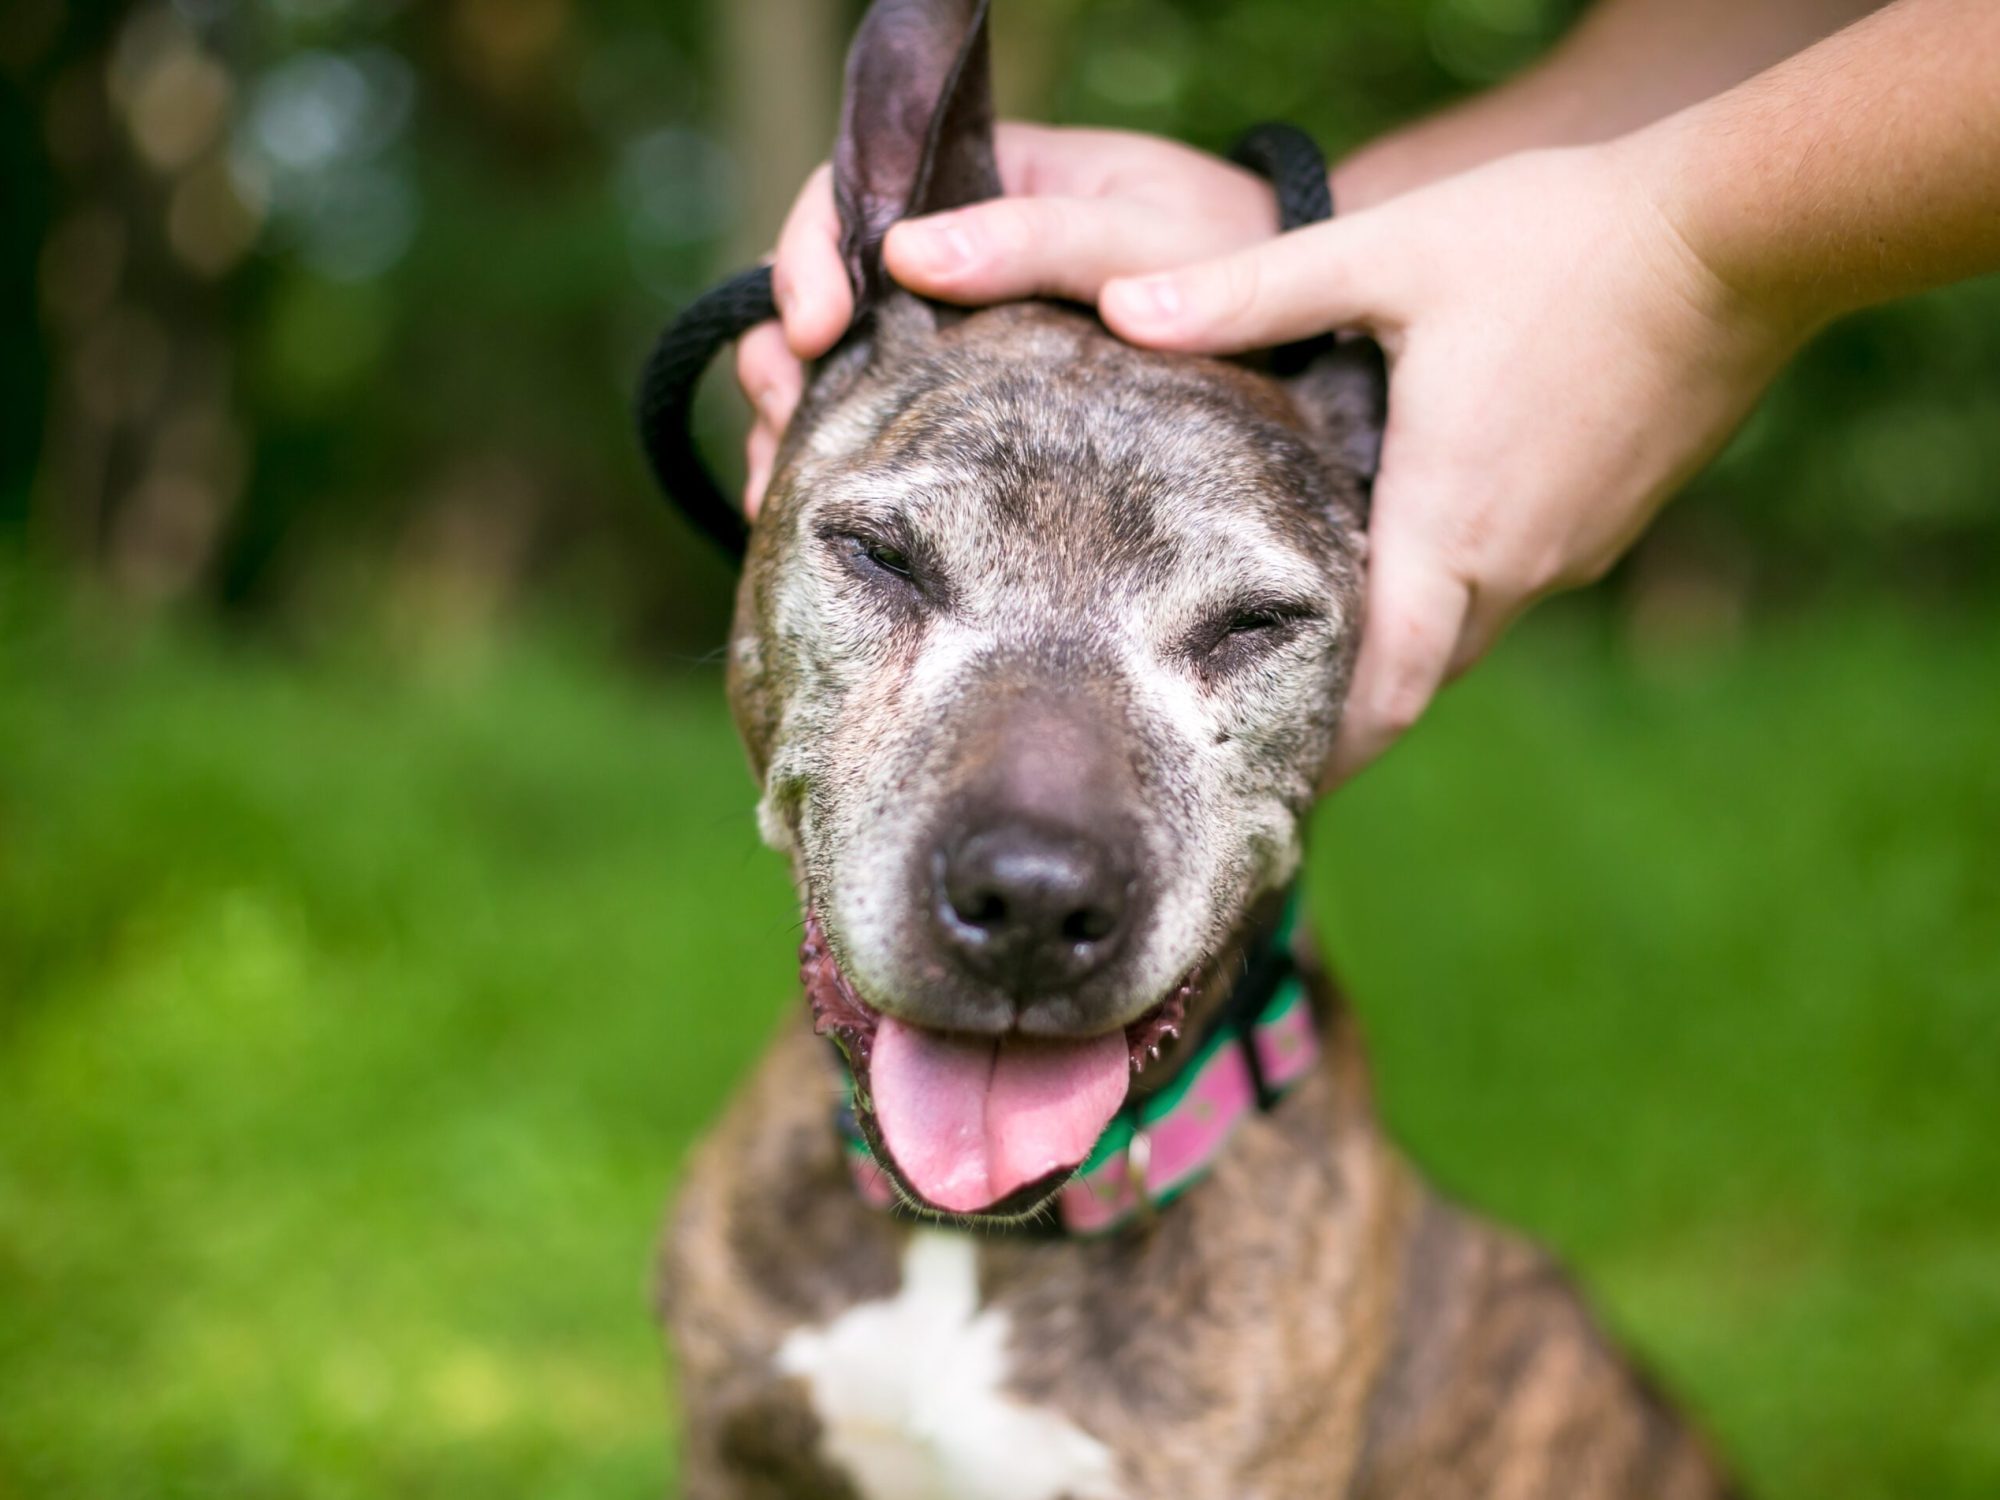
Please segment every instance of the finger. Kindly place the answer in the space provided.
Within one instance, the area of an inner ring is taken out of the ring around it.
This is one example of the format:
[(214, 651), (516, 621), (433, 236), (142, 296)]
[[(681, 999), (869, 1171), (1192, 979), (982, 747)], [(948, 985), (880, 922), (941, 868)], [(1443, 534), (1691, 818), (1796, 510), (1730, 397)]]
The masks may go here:
[[(1361, 647), (1325, 784), (1338, 785), (1371, 762), (1418, 720), (1443, 682), (1461, 634), (1469, 602), (1469, 588), (1413, 530), (1384, 522), (1380, 505), (1371, 539), (1367, 600)], [(1393, 492), (1377, 499), (1395, 500)]]
[(1472, 587), (1469, 607), (1447, 669), (1446, 680), (1452, 682), (1469, 670), (1495, 646), (1507, 629), (1534, 600), (1534, 593), (1493, 583), (1475, 582)]
[(760, 420), (753, 426), (746, 443), (746, 478), (743, 500), (746, 517), (754, 520), (759, 510), (770, 476), (779, 440), (779, 434)]
[(1255, 173), (1181, 143), (1140, 132), (1068, 126), (1053, 127), (1020, 122), (1002, 122), (996, 126), (996, 158), (1005, 194), (1012, 196), (1055, 197), (1151, 196), (1171, 187), (1170, 179), (1198, 171), (1211, 192), (1222, 179), (1233, 179), (1243, 194), (1243, 207), (1270, 220), (1266, 233), (1275, 232), (1275, 201), (1269, 184)]
[(1394, 267), (1377, 249), (1378, 236), (1368, 214), (1294, 230), (1256, 246), (1172, 271), (1107, 283), (1100, 298), (1100, 312), (1113, 331), (1132, 342), (1176, 350), (1231, 353), (1283, 344), (1338, 328), (1381, 328), (1397, 322)]
[(917, 292), (953, 302), (982, 303), (1034, 296), (1051, 296), (1092, 303), (1110, 278), (1171, 267), (1227, 249), (1231, 235), (1213, 222), (1171, 214), (1132, 199), (1046, 198), (1000, 198), (969, 208), (899, 223), (890, 230), (884, 245), (885, 265), (899, 282)]
[(1003, 121), (995, 126), (995, 159), (1006, 196), (1096, 197), (1104, 194), (1109, 183), (1135, 166), (1158, 165), (1161, 140), (1126, 131)]
[(1078, 191), (1072, 184), (1080, 151), (1074, 136), (1099, 133), (1013, 121), (999, 121), (994, 130), (995, 159), (1004, 194), (1030, 196), (1041, 194), (1066, 195)]
[(852, 318), (853, 295), (839, 247), (840, 225), (833, 194), (831, 167), (823, 163), (809, 178), (791, 210), (780, 233), (773, 268), (773, 291), (791, 350), (801, 359), (817, 358), (835, 344)]
[(804, 388), (804, 367), (789, 347), (782, 326), (773, 321), (756, 325), (737, 342), (735, 360), (736, 375), (740, 388), (755, 410), (759, 421), (780, 436), (787, 426)]
[(1205, 154), (1175, 142), (1133, 131), (1004, 121), (995, 126), (995, 156), (1005, 194), (1021, 196), (1102, 197), (1114, 184), (1143, 175), (1158, 175), (1163, 162), (1176, 157), (1202, 158)]
[(804, 369), (788, 347), (781, 326), (773, 321), (755, 326), (739, 340), (736, 352), (736, 375), (739, 383), (756, 416), (746, 441), (746, 476), (744, 504), (746, 515), (754, 519), (767, 483), (775, 451), (803, 390)]

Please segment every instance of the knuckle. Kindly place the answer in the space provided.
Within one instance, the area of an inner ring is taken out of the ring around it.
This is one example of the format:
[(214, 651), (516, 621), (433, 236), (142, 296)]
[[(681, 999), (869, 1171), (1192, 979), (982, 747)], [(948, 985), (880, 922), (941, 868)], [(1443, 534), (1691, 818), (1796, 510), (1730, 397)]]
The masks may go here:
[(1367, 716), (1387, 734), (1399, 735), (1413, 725), (1424, 711), (1432, 694), (1435, 675), (1425, 666), (1431, 649), (1428, 642), (1407, 638), (1390, 642), (1393, 654), (1381, 679), (1366, 703)]
[(1261, 257), (1255, 254), (1245, 254), (1232, 257), (1222, 262), (1218, 269), (1213, 310), (1216, 321), (1234, 321), (1249, 317), (1260, 305), (1263, 279)]
[(1543, 560), (1507, 557), (1492, 559), (1474, 575), (1476, 591), (1481, 598), (1499, 604), (1512, 605), (1530, 600), (1549, 590), (1554, 585)]
[(1507, 598), (1525, 604), (1564, 590), (1578, 587), (1595, 580), (1586, 569), (1560, 565), (1552, 560), (1541, 560), (1521, 568), (1505, 579)]
[(1442, 546), (1444, 555), (1455, 571), (1467, 576), (1492, 577), (1505, 567), (1499, 556), (1502, 529), (1498, 508), (1484, 503), (1462, 503), (1452, 507), (1443, 524)]
[(1564, 560), (1561, 565), (1552, 567), (1545, 592), (1559, 589), (1584, 587), (1599, 582), (1611, 571), (1617, 560), (1616, 552), (1605, 552), (1584, 555), (1573, 559)]
[(1507, 575), (1512, 591), (1510, 597), (1525, 600), (1538, 599), (1552, 593), (1586, 586), (1599, 580), (1609, 569), (1614, 558), (1593, 553), (1575, 553), (1560, 544), (1548, 544), (1523, 556)]
[(1525, 599), (1537, 597), (1564, 586), (1570, 571), (1570, 562), (1555, 547), (1543, 546), (1528, 553), (1503, 574), (1505, 580), (1511, 587), (1513, 596)]
[(1013, 260), (1030, 252), (1043, 242), (1051, 227), (1045, 216), (1031, 200), (1002, 198), (980, 206), (980, 211), (969, 211), (960, 216), (959, 229), (966, 239), (973, 265)]
[(834, 196), (830, 166), (823, 162), (808, 178), (780, 228), (773, 264), (774, 288), (782, 296), (789, 286), (794, 265), (828, 253), (837, 242), (839, 231), (839, 216)]
[(764, 323), (751, 330), (740, 339), (735, 350), (734, 367), (738, 385), (754, 404), (761, 407), (785, 387), (789, 352), (784, 348), (782, 331), (777, 323)]
[(1534, 537), (1518, 535), (1519, 528), (1509, 523), (1505, 506), (1481, 505), (1461, 509), (1452, 516), (1447, 526), (1444, 553), (1453, 571), (1473, 585), (1481, 595), (1512, 601), (1530, 600), (1578, 582), (1576, 560), (1567, 556), (1561, 547)]
[(818, 223), (823, 223), (835, 215), (832, 169), (829, 162), (821, 161), (807, 177), (794, 204), (793, 215)]
[(1414, 726), (1428, 705), (1431, 694), (1427, 683), (1417, 676), (1405, 676), (1392, 683), (1379, 694), (1371, 706), (1371, 715), (1387, 735), (1400, 736)]

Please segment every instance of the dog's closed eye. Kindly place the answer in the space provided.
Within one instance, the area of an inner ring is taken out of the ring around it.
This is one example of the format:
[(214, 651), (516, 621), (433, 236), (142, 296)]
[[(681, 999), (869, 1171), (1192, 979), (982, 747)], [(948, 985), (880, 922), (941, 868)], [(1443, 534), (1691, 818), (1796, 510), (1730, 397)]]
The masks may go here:
[(871, 527), (841, 525), (831, 526), (821, 532), (821, 538), (856, 578), (912, 603), (933, 593), (936, 580), (931, 578), (917, 546), (891, 533)]
[(1229, 619), (1226, 629), (1226, 635), (1238, 636), (1278, 631), (1297, 621), (1299, 614), (1288, 614), (1272, 608), (1257, 608), (1237, 612)]
[(1206, 675), (1218, 675), (1248, 664), (1270, 651), (1296, 638), (1308, 625), (1324, 616), (1317, 607), (1300, 601), (1261, 601), (1235, 604), (1210, 615), (1184, 641), (1183, 652)]
[(908, 554), (891, 543), (856, 537), (853, 541), (866, 561), (882, 571), (906, 580), (914, 581), (914, 569)]

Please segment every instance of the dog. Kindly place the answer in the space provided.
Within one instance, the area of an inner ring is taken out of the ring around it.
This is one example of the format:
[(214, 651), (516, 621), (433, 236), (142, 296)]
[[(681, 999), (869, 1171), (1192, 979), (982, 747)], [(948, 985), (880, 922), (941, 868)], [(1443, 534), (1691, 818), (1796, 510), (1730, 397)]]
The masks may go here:
[(1441, 1201), (1383, 1136), (1354, 1023), (1292, 918), (1303, 825), (1342, 710), (1361, 618), (1367, 489), (1386, 413), (1379, 353), (1333, 342), (1297, 371), (1134, 349), (1078, 308), (1031, 302), (968, 312), (920, 302), (882, 274), (880, 242), (894, 220), (996, 196), (983, 2), (876, 0), (854, 42), (834, 163), (845, 256), (859, 298), (854, 332), (818, 368), (786, 438), (750, 543), (729, 645), (729, 699), (758, 781), (761, 834), (791, 861), (805, 908), (804, 1004), (688, 1167), (663, 1250), (660, 1308), (678, 1359), (684, 1493), (694, 1500), (1458, 1500), (1715, 1500), (1730, 1487), (1693, 1429), (1604, 1338), (1564, 1273), (1540, 1250)]

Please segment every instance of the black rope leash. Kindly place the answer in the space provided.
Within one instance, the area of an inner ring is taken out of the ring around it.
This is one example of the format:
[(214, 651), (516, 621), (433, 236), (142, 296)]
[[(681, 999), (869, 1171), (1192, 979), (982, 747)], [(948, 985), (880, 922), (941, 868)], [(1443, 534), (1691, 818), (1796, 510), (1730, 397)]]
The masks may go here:
[(636, 406), (639, 435), (657, 483), (686, 519), (733, 559), (740, 562), (747, 550), (748, 526), (743, 514), (727, 497), (700, 458), (691, 428), (694, 397), (702, 374), (715, 355), (755, 325), (776, 317), (771, 267), (764, 264), (739, 273), (696, 297), (661, 335), (643, 369)]
[[(745, 518), (703, 463), (691, 432), (694, 396), (703, 372), (719, 352), (757, 324), (776, 317), (768, 265), (741, 272), (701, 294), (662, 332), (644, 366), (635, 407), (639, 436), (657, 484), (688, 521), (734, 560), (742, 561), (750, 534)], [(1270, 180), (1276, 193), (1281, 231), (1287, 231), (1331, 218), (1333, 210), (1325, 160), (1312, 138), (1297, 127), (1275, 121), (1252, 128), (1232, 148), (1230, 159)], [(1312, 340), (1274, 353), (1273, 367), (1286, 374), (1298, 369), (1326, 340)]]
[(1304, 130), (1284, 122), (1267, 122), (1248, 129), (1229, 151), (1229, 160), (1258, 174), (1271, 183), (1276, 197), (1281, 231), (1288, 231), (1332, 218), (1334, 209), (1326, 163), (1316, 143)]

